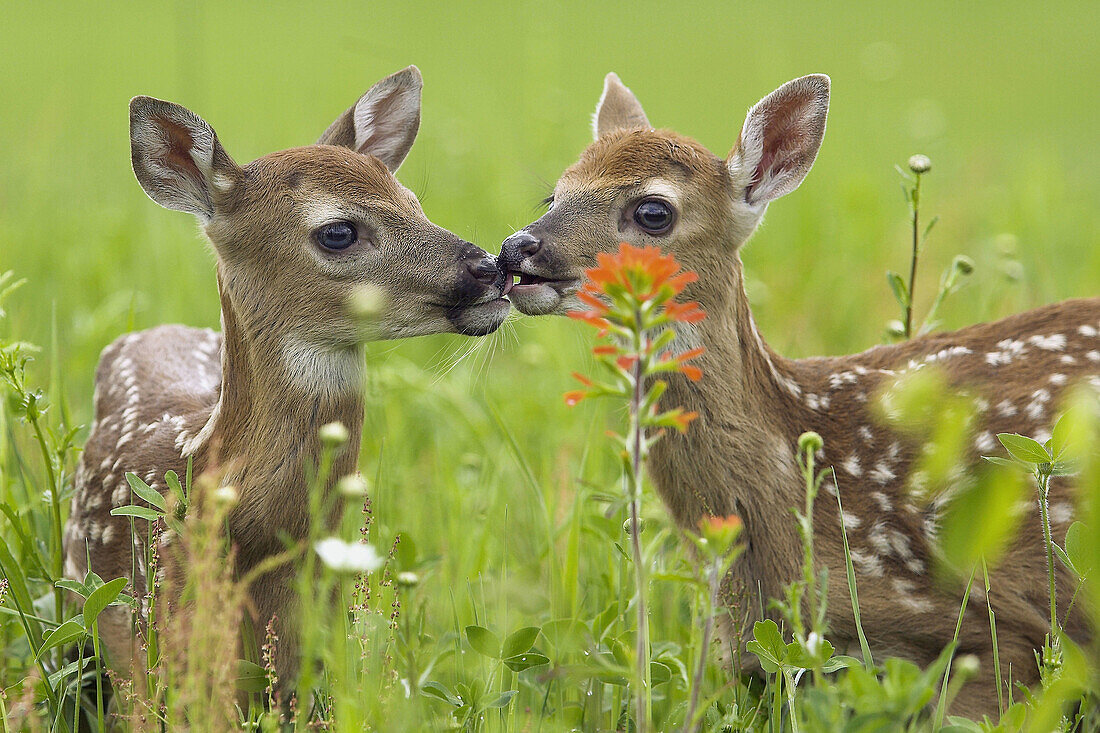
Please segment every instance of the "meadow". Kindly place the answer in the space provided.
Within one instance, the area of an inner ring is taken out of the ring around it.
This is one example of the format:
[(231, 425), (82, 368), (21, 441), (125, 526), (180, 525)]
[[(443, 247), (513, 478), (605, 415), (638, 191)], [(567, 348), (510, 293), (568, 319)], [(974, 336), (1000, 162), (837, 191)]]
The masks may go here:
[[(313, 140), (376, 79), (414, 62), (426, 78), (420, 137), (399, 173), (433, 221), (495, 253), (501, 240), (536, 217), (557, 176), (591, 140), (590, 119), (606, 72), (614, 69), (642, 100), (652, 122), (695, 137), (719, 154), (730, 149), (749, 105), (784, 81), (811, 72), (828, 73), (834, 81), (828, 131), (814, 170), (796, 193), (775, 204), (744, 254), (755, 317), (771, 346), (788, 357), (849, 353), (881, 343), (897, 308), (883, 273), (908, 267), (906, 206), (895, 169), (916, 152), (932, 158), (921, 207), (940, 218), (922, 259), (917, 298), (932, 298), (942, 270), (960, 253), (975, 262), (969, 282), (941, 309), (942, 328), (956, 328), (1061, 299), (1096, 295), (1100, 276), (1100, 141), (1097, 137), (1100, 10), (1091, 2), (1044, 4), (1017, 2), (873, 4), (567, 3), (241, 5), (203, 2), (160, 4), (7, 3), (0, 26), (2, 110), (0, 114), (0, 268), (27, 282), (3, 301), (0, 341), (38, 344), (26, 381), (48, 395), (47, 424), (74, 427), (78, 449), (91, 422), (93, 374), (99, 351), (120, 334), (164, 323), (219, 327), (213, 258), (190, 216), (164, 210), (147, 200), (131, 173), (126, 108), (130, 96), (144, 93), (184, 104), (210, 121), (239, 162)], [(359, 467), (371, 483), (372, 541), (383, 551), (402, 535), (393, 568), (416, 575), (377, 588), (372, 608), (393, 644), (363, 678), (379, 687), (355, 701), (336, 693), (346, 717), (376, 729), (617, 730), (625, 689), (610, 671), (600, 679), (574, 669), (548, 679), (534, 669), (518, 672), (479, 651), (466, 628), (485, 627), (502, 640), (521, 628), (542, 627), (536, 651), (565, 658), (573, 618), (619, 637), (630, 629), (620, 542), (619, 461), (603, 434), (624, 417), (611, 403), (563, 404), (573, 371), (591, 371), (592, 331), (565, 319), (527, 319), (514, 314), (499, 332), (479, 340), (442, 336), (367, 345), (367, 404)], [(664, 578), (654, 580), (651, 632), (670, 675), (654, 711), (660, 721), (681, 715), (699, 642), (694, 590), (674, 579), (685, 557), (652, 493), (645, 506)], [(32, 433), (7, 402), (0, 431), (0, 501), (44, 540), (48, 520), (44, 473)], [(0, 678), (9, 710), (23, 695), (32, 661), (17, 617), (0, 616)], [(779, 717), (751, 713), (760, 690), (722, 687), (722, 666), (707, 667), (708, 690), (721, 693), (710, 726), (779, 725)], [(408, 700), (399, 691), (412, 669), (437, 686)], [(23, 724), (63, 730), (61, 721), (32, 715)], [(0, 534), (13, 547), (17, 539), (3, 519)], [(395, 596), (403, 612), (388, 626)], [(50, 588), (31, 578), (36, 596)]]

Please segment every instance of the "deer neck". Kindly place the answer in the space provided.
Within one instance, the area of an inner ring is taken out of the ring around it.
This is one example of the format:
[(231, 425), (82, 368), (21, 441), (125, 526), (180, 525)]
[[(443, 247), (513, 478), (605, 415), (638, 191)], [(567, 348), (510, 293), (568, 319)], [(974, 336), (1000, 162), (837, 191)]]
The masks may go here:
[(349, 440), (335, 457), (328, 489), (337, 478), (355, 471), (363, 419), (361, 348), (346, 350), (311, 345), (302, 336), (277, 329), (251, 328), (241, 316), (250, 309), (235, 300), (227, 275), (219, 269), (218, 278), (222, 312), (222, 379), (220, 396), (204, 428), (184, 450), (195, 457), (196, 468), (221, 474), (221, 483), (236, 487), (240, 500), (231, 518), (231, 529), (240, 534), (266, 533), (267, 537), (250, 537), (238, 545), (269, 551), (264, 540), (279, 542), (278, 535), (284, 531), (293, 537), (304, 537), (308, 529), (308, 472), (318, 464), (321, 453), (320, 428), (327, 423), (339, 421), (348, 429)]
[(705, 351), (694, 363), (703, 371), (702, 379), (695, 383), (680, 375), (673, 376), (661, 404), (700, 413), (685, 435), (670, 435), (654, 445), (652, 462), (658, 487), (681, 527), (695, 527), (703, 516), (737, 514), (745, 521), (747, 531), (767, 531), (763, 525), (789, 520), (789, 508), (802, 503), (794, 454), (801, 408), (797, 398), (802, 390), (795, 378), (794, 364), (772, 352), (757, 330), (744, 289), (741, 262), (736, 258), (726, 273), (710, 273), (719, 287), (708, 287), (704, 281), (690, 295), (698, 299), (707, 317), (698, 324), (678, 328), (677, 350), (704, 346)]

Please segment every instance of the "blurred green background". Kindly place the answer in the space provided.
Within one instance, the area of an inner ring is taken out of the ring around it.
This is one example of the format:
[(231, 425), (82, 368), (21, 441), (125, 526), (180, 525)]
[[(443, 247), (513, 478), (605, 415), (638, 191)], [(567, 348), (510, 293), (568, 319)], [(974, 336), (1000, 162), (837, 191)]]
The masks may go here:
[[(1100, 146), (1095, 121), (1100, 115), (1100, 4), (1089, 2), (751, 3), (418, 3), (28, 3), (7, 1), (0, 12), (0, 270), (13, 269), (30, 283), (10, 300), (2, 330), (47, 347), (33, 369), (38, 383), (53, 379), (75, 422), (90, 422), (92, 375), (99, 350), (123, 331), (168, 322), (217, 327), (218, 307), (212, 257), (191, 217), (161, 209), (146, 198), (130, 172), (126, 101), (139, 93), (181, 102), (207, 119), (238, 162), (311, 141), (376, 79), (414, 62), (426, 77), (420, 138), (399, 174), (435, 221), (495, 252), (501, 239), (539, 215), (537, 203), (590, 139), (590, 118), (606, 72), (614, 69), (641, 99), (652, 122), (696, 137), (721, 155), (733, 144), (748, 106), (789, 78), (812, 72), (830, 73), (834, 84), (828, 131), (816, 167), (799, 191), (776, 204), (744, 255), (758, 322), (772, 345), (791, 357), (860, 350), (878, 343), (896, 308), (882, 273), (907, 268), (907, 212), (893, 167), (919, 151), (934, 161), (924, 194), (925, 216), (938, 215), (916, 291), (926, 308), (942, 270), (956, 253), (967, 253), (978, 265), (970, 287), (945, 306), (945, 326), (956, 327), (1067, 297), (1096, 295), (1100, 281)], [(376, 382), (369, 405), (364, 470), (381, 460), (380, 512), (387, 523), (414, 527), (435, 551), (453, 537), (465, 557), (448, 556), (455, 574), (467, 576), (504, 557), (489, 549), (508, 535), (477, 517), (543, 511), (517, 470), (509, 434), (527, 459), (539, 491), (572, 490), (571, 476), (614, 476), (606, 444), (585, 455), (609, 405), (568, 410), (559, 398), (573, 369), (584, 369), (591, 332), (571, 321), (515, 319), (492, 338), (476, 341), (444, 336), (371, 346), (369, 357)]]

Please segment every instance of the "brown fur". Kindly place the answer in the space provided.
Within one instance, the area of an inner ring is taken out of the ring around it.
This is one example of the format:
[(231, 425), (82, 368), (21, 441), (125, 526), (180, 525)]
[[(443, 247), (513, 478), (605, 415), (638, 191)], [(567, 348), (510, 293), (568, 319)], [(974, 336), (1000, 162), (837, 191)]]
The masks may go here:
[[(910, 467), (922, 446), (911, 437), (894, 433), (875, 418), (874, 395), (902, 371), (937, 364), (954, 384), (977, 395), (983, 408), (970, 457), (1001, 453), (992, 436), (999, 431), (1037, 435), (1048, 430), (1061, 393), (1077, 380), (1100, 382), (1100, 298), (1069, 301), (952, 333), (936, 334), (850, 356), (788, 360), (773, 353), (757, 332), (745, 294), (739, 249), (758, 224), (769, 201), (796, 188), (814, 160), (823, 132), (829, 80), (810, 76), (786, 85), (751, 110), (738, 145), (724, 161), (680, 134), (601, 122), (599, 137), (559, 179), (551, 211), (505, 242), (501, 255), (509, 271), (525, 276), (531, 284), (512, 290), (515, 307), (530, 314), (559, 313), (586, 307), (572, 296), (597, 253), (614, 251), (620, 241), (662, 247), (700, 277), (683, 295), (700, 303), (708, 317), (696, 327), (680, 328), (681, 347), (706, 346), (697, 363), (705, 375), (697, 384), (674, 376), (662, 403), (700, 412), (687, 434), (667, 436), (654, 446), (649, 466), (659, 494), (680, 527), (695, 528), (703, 516), (735, 514), (743, 519), (746, 550), (726, 579), (725, 594), (752, 622), (767, 599), (783, 597), (783, 587), (800, 576), (801, 544), (789, 510), (802, 504), (805, 490), (794, 455), (799, 434), (813, 429), (825, 438), (820, 465), (835, 467), (840, 492), (849, 521), (863, 623), (876, 658), (890, 654), (929, 664), (951, 639), (963, 592), (959, 584), (937, 584), (932, 577), (939, 507), (929, 507), (910, 490)], [(1038, 680), (1033, 650), (1042, 646), (1046, 617), (1045, 558), (1035, 507), (992, 578), (990, 601), (997, 615), (1001, 670), (1030, 685)], [(816, 560), (829, 571), (829, 636), (842, 650), (857, 639), (847, 590), (840, 521), (833, 496), (822, 495), (814, 515)], [(997, 697), (983, 592), (970, 600), (958, 651), (979, 656), (983, 677), (964, 687), (953, 708), (957, 713), (995, 715)], [(637, 201), (656, 195), (672, 204), (678, 219), (666, 235), (651, 236), (629, 217)], [(1072, 498), (1065, 483), (1054, 485), (1055, 536), (1063, 536), (1072, 517)], [(1091, 637), (1079, 607), (1065, 623), (1068, 633), (1080, 643)], [(1066, 609), (1074, 585), (1061, 567), (1058, 582), (1059, 608)], [(743, 650), (743, 641), (727, 623), (725, 639)]]

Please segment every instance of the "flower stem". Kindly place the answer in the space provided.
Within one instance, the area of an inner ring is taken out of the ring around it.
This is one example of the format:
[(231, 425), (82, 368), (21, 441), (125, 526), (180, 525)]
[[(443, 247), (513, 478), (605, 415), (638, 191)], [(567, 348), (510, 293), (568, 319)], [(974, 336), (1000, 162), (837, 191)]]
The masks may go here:
[(638, 733), (645, 733), (649, 729), (651, 698), (648, 618), (646, 599), (646, 581), (645, 564), (640, 537), (639, 506), (643, 488), (642, 466), (644, 447), (644, 429), (642, 425), (643, 375), (643, 348), (644, 336), (640, 309), (636, 308), (634, 314), (633, 344), (636, 357), (632, 366), (633, 387), (630, 404), (630, 457), (632, 465), (629, 504), (631, 531), (631, 540), (635, 572), (637, 623), (637, 645), (636, 652), (638, 685), (636, 711)]
[(1055, 644), (1057, 627), (1055, 570), (1053, 559), (1053, 551), (1051, 531), (1048, 509), (1048, 503), (1050, 474), (1039, 470), (1037, 475), (1039, 492), (1039, 506), (1044, 537), (1048, 571), (1051, 630), (1051, 644)]
[(694, 673), (690, 700), (684, 722), (683, 733), (694, 733), (700, 725), (695, 720), (699, 696), (707, 661), (710, 639), (713, 630), (714, 616), (714, 608), (717, 604), (717, 595), (719, 583), (719, 563), (717, 559), (711, 565), (708, 576), (708, 602), (704, 605), (705, 617), (697, 665)]
[(917, 173), (914, 187), (912, 191), (912, 244), (911, 267), (909, 281), (908, 303), (906, 309), (904, 329), (905, 339), (912, 338), (912, 317), (914, 302), (915, 277), (918, 263), (919, 253), (919, 205), (921, 174)]

